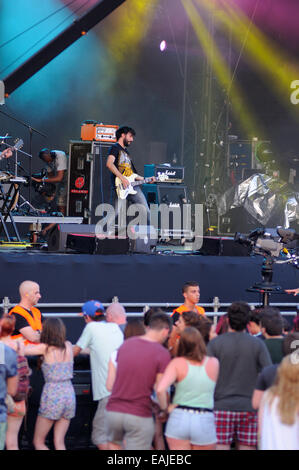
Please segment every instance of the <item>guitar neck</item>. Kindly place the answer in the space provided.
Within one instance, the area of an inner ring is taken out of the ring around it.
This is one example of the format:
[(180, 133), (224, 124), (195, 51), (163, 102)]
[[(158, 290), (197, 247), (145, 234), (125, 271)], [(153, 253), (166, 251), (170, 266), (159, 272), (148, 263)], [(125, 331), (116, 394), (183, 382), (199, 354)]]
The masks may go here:
[(136, 186), (146, 183), (148, 183), (146, 182), (152, 179), (150, 178), (145, 178), (144, 180), (136, 181), (132, 182), (131, 184), (133, 187)]

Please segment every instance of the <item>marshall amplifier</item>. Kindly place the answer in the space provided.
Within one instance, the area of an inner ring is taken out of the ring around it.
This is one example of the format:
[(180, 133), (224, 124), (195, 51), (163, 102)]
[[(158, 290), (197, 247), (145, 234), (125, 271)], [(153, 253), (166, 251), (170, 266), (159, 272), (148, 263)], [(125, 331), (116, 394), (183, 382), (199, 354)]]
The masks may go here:
[(177, 183), (175, 184), (183, 183), (184, 179), (184, 167), (178, 166), (172, 166), (165, 164), (156, 165), (152, 164), (144, 165), (144, 177), (150, 177), (154, 176), (161, 179), (165, 183)]

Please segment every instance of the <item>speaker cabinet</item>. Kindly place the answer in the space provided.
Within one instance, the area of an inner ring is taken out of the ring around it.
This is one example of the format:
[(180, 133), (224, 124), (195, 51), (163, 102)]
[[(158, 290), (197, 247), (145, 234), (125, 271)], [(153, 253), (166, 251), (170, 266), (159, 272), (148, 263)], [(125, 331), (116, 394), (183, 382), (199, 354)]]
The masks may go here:
[(48, 243), (48, 251), (53, 252), (65, 252), (67, 248), (67, 236), (70, 234), (91, 234), (95, 237), (95, 225), (79, 224), (60, 224), (62, 225), (57, 224), (55, 228), (52, 232), (49, 238)]
[(69, 150), (68, 198), (67, 203), (67, 216), (76, 216), (85, 218), (83, 223), (92, 224), (97, 222), (95, 214), (98, 205), (104, 203), (112, 204), (112, 180), (111, 173), (106, 166), (106, 162), (111, 144), (106, 144), (93, 141), (70, 141)]
[[(147, 184), (143, 185), (143, 191), (149, 205), (155, 204), (159, 214), (154, 215), (155, 220), (152, 220), (153, 225), (157, 228), (161, 236), (167, 236), (187, 237), (191, 236), (191, 214), (186, 210), (184, 208), (188, 202), (187, 190), (185, 185), (168, 183), (170, 184)], [(168, 214), (162, 217), (163, 211), (163, 207), (167, 209)]]

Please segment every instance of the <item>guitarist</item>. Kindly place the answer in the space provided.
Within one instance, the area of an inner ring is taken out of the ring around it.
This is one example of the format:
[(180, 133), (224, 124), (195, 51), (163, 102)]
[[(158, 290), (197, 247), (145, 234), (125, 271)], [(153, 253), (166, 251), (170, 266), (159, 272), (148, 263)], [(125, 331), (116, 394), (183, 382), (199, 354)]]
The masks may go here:
[[(116, 132), (117, 142), (110, 147), (106, 164), (106, 166), (111, 172), (113, 187), (115, 193), (115, 177), (119, 177), (122, 182), (124, 188), (128, 187), (130, 183), (126, 177), (130, 176), (134, 173), (137, 174), (137, 172), (127, 149), (134, 140), (135, 134), (136, 136), (135, 130), (130, 127), (122, 126)], [(134, 187), (138, 194), (129, 194), (127, 198), (129, 203), (138, 204), (144, 207), (147, 215), (147, 224), (149, 224), (150, 214), (147, 201), (139, 185), (138, 187)], [(126, 208), (126, 200), (116, 199), (116, 216), (121, 214), (119, 213)], [(145, 179), (138, 175), (135, 181), (141, 181)], [(111, 225), (112, 221), (108, 219), (108, 230)]]

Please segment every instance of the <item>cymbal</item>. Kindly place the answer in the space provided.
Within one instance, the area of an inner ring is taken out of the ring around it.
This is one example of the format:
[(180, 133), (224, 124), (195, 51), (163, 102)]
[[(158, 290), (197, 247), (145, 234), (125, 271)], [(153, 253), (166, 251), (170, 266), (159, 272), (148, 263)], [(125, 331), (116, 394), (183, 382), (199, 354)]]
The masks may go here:
[(0, 136), (0, 140), (7, 139), (13, 138), (10, 136), (5, 135), (7, 136)]

